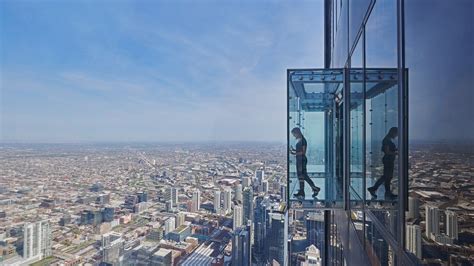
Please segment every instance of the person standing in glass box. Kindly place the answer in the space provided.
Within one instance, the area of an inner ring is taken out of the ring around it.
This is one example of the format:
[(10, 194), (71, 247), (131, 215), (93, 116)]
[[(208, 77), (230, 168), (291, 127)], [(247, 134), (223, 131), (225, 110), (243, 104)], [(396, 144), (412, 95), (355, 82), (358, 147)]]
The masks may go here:
[(385, 192), (385, 200), (391, 200), (395, 199), (397, 195), (392, 193), (390, 184), (394, 174), (394, 168), (396, 155), (398, 155), (398, 151), (395, 144), (391, 141), (398, 136), (398, 127), (392, 127), (389, 131), (385, 137), (382, 142), (382, 151), (384, 155), (382, 159), (383, 165), (383, 174), (376, 182), (373, 186), (367, 189), (373, 198), (376, 199), (377, 197), (376, 192), (380, 185), (384, 182)]
[(295, 155), (296, 159), (297, 176), (299, 183), (299, 190), (294, 196), (298, 198), (305, 198), (304, 185), (305, 180), (309, 184), (313, 191), (312, 197), (316, 197), (321, 189), (314, 184), (314, 183), (308, 175), (307, 170), (307, 159), (306, 155), (307, 147), (307, 142), (302, 133), (300, 129), (296, 127), (291, 130), (292, 135), (295, 137), (297, 141), (295, 149), (291, 148), (291, 154)]

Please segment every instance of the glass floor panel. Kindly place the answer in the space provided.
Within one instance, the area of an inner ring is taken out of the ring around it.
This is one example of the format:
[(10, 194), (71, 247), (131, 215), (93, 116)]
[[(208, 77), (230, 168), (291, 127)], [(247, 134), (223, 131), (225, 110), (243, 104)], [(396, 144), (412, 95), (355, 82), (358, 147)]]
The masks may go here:
[(334, 183), (332, 178), (324, 177), (322, 173), (308, 173), (313, 183), (321, 189), (317, 197), (312, 197), (313, 192), (311, 188), (307, 182), (305, 182), (305, 195), (304, 199), (298, 198), (294, 196), (299, 190), (299, 182), (297, 177), (295, 173), (291, 174), (290, 172), (289, 185), (289, 197), (291, 206), (295, 208), (312, 209), (338, 209), (342, 208), (342, 191), (337, 193), (335, 189), (329, 189), (331, 188), (335, 188)]

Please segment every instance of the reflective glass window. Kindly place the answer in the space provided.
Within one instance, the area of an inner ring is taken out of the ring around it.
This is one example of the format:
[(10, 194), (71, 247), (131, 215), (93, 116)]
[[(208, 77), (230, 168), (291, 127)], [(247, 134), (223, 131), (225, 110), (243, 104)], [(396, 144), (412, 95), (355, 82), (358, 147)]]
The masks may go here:
[(397, 11), (396, 0), (384, 0), (376, 2), (365, 26), (366, 44), (366, 68), (372, 68), (397, 67)]
[(348, 133), (350, 134), (350, 170), (350, 185), (349, 192), (351, 205), (355, 207), (362, 204), (364, 191), (364, 145), (363, 135), (365, 122), (364, 119), (364, 76), (362, 67), (363, 63), (362, 51), (363, 45), (363, 38), (361, 37), (351, 58), (350, 81), (350, 129)]
[(359, 32), (361, 28), (362, 24), (365, 14), (366, 14), (371, 2), (371, 0), (352, 0), (350, 1), (349, 2), (349, 26), (350, 24), (349, 33), (349, 47), (353, 47), (353, 45), (355, 42), (356, 37)]

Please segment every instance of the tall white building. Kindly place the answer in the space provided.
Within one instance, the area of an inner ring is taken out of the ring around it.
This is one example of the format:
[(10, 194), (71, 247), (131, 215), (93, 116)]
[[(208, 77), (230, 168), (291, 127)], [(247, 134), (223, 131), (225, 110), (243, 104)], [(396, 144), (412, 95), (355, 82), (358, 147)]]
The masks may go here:
[(446, 235), (453, 239), (457, 240), (458, 238), (458, 222), (457, 215), (454, 211), (450, 210), (447, 210), (446, 213)]
[(414, 254), (418, 259), (422, 259), (422, 248), (421, 229), (419, 225), (407, 225), (406, 230), (406, 246), (407, 250)]
[(216, 190), (215, 192), (214, 190), (214, 209), (215, 213), (220, 214), (221, 204), (221, 192), (220, 190)]
[(236, 201), (241, 202), (242, 202), (242, 192), (243, 188), (241, 184), (239, 184), (235, 187), (234, 192), (234, 197)]
[(167, 234), (173, 231), (174, 229), (175, 231), (176, 225), (175, 227), (176, 223), (176, 219), (173, 217), (169, 217), (165, 222), (164, 226), (165, 232), (165, 234)]
[(232, 205), (232, 191), (230, 188), (226, 188), (224, 191), (223, 200), (224, 205), (223, 206), (223, 210), (225, 214), (230, 213)]
[(29, 263), (40, 260), (45, 257), (52, 255), (51, 246), (51, 228), (50, 224), (48, 220), (44, 220), (32, 223), (25, 223), (24, 226), (23, 258)]
[(174, 208), (178, 208), (179, 202), (178, 198), (179, 196), (178, 192), (179, 190), (178, 188), (174, 187), (170, 187), (169, 200), (171, 203), (171, 207)]
[(102, 262), (104, 262), (115, 265), (120, 263), (123, 259), (124, 241), (120, 234), (116, 232), (110, 232), (102, 236)]
[(180, 212), (180, 214), (179, 212), (176, 216), (176, 228), (184, 224), (185, 222), (185, 214)]
[(440, 216), (438, 207), (429, 205), (426, 205), (425, 209), (426, 219), (426, 232), (425, 232), (427, 237), (434, 240), (439, 233), (440, 233), (439, 226)]
[(242, 226), (243, 218), (243, 211), (242, 206), (236, 205), (235, 204), (233, 211), (233, 229), (235, 230), (240, 227)]
[(419, 199), (416, 197), (409, 197), (408, 200), (409, 203), (408, 210), (406, 217), (410, 219), (414, 219), (419, 218), (420, 211), (419, 210)]
[(200, 209), (201, 201), (200, 196), (200, 192), (199, 190), (195, 190), (193, 193), (192, 200), (192, 210), (190, 211), (194, 212), (198, 211)]

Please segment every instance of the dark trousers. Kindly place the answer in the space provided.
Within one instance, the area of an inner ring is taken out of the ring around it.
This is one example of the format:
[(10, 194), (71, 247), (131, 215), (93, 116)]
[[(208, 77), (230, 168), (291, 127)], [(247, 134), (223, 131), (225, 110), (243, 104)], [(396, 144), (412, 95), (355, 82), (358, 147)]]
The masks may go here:
[(297, 174), (299, 182), (299, 190), (300, 192), (304, 192), (304, 183), (306, 180), (310, 186), (313, 190), (317, 188), (314, 183), (309, 176), (307, 172), (307, 159), (306, 157), (298, 158), (297, 156), (296, 162), (297, 170)]
[(383, 183), (385, 188), (385, 193), (391, 193), (391, 189), (390, 184), (393, 177), (394, 167), (394, 160), (387, 159), (383, 159), (382, 161), (384, 166), (383, 173), (383, 174), (376, 182), (373, 187), (373, 188), (378, 189), (381, 184)]

